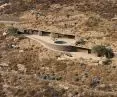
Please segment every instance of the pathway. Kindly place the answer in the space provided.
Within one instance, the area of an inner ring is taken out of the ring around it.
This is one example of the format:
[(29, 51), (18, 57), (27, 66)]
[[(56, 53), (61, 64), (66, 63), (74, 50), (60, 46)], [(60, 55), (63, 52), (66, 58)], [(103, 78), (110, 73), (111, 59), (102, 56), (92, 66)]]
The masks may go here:
[(0, 23), (7, 24), (17, 24), (21, 22), (11, 21), (0, 21)]

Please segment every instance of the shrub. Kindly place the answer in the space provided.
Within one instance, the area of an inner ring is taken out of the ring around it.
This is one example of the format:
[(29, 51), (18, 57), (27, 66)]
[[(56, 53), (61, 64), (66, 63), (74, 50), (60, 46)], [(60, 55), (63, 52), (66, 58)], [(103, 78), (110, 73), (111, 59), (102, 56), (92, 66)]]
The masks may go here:
[(5, 28), (5, 24), (2, 24), (1, 22), (0, 27), (1, 28)]
[(86, 23), (87, 26), (90, 27), (97, 26), (99, 24), (100, 20), (100, 18), (95, 16), (91, 16), (91, 18), (90, 16)]
[(75, 44), (76, 46), (80, 44), (83, 45), (85, 45), (85, 40), (82, 38), (78, 39), (80, 40), (76, 40)]
[(111, 48), (108, 48), (102, 45), (97, 45), (93, 47), (92, 50), (93, 52), (97, 54), (98, 57), (106, 56), (106, 58), (113, 58), (114, 56), (114, 54)]
[(18, 34), (18, 29), (14, 27), (8, 27), (8, 30), (7, 30), (10, 35), (14, 35), (14, 36)]
[(105, 46), (99, 45), (97, 45), (92, 48), (93, 53), (96, 53), (98, 57), (104, 56), (105, 52)]
[(108, 58), (113, 58), (114, 56), (113, 50), (110, 48), (106, 48), (105, 56)]

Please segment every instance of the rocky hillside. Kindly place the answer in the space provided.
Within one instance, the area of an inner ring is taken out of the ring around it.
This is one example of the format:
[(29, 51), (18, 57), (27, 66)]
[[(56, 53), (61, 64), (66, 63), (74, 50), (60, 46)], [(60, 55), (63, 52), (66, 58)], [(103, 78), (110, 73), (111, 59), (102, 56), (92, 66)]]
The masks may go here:
[(68, 59), (62, 60), (58, 60), (58, 58), (66, 55), (68, 54), (54, 52), (46, 49), (42, 46), (26, 38), (17, 36), (5, 35), (6, 30), (4, 29), (5, 30), (1, 30), (0, 35), (0, 96), (3, 97), (112, 97), (110, 96), (115, 97), (117, 96), (117, 85), (116, 80), (117, 82), (116, 72), (117, 74), (116, 58), (111, 60), (112, 61), (108, 61), (104, 59), (100, 61), (92, 60), (87, 60), (82, 58), (73, 60)]
[[(44, 48), (41, 44), (37, 44), (36, 42), (22, 36), (15, 36), (7, 34), (7, 30), (8, 26), (0, 23), (0, 97), (117, 97), (117, 76), (116, 78), (117, 70), (117, 57), (110, 60), (103, 58), (99, 61), (91, 59), (87, 60), (82, 58), (77, 59), (73, 59), (69, 57), (69, 53), (60, 53), (48, 50), (49, 49)], [(117, 23), (116, 17), (117, 9), (117, 0), (7, 0), (10, 2), (2, 2), (2, 5), (0, 7), (0, 20), (7, 20), (20, 21), (21, 23), (15, 26), (19, 27), (36, 29), (53, 32), (72, 34), (76, 35), (76, 38), (83, 40), (86, 43), (80, 46), (91, 48), (93, 46), (98, 44), (102, 44), (111, 47), (115, 51), (117, 51), (117, 31), (116, 27)], [(65, 60), (60, 60), (60, 58), (65, 58)]]
[(73, 1), (75, 2), (67, 3), (69, 2), (65, 3), (64, 2), (61, 4), (62, 0), (61, 2), (57, 2), (57, 1), (51, 4), (48, 1), (48, 4), (44, 3), (38, 4), (36, 5), (36, 9), (30, 10), (32, 11), (27, 11), (22, 15), (20, 17), (21, 20), (26, 22), (23, 22), (25, 23), (20, 25), (23, 27), (42, 30), (47, 31), (60, 33), (75, 34), (76, 36), (84, 39), (88, 41), (87, 42), (85, 46), (91, 48), (93, 45), (98, 44), (110, 45), (116, 51), (117, 49), (116, 44), (117, 34), (116, 36), (117, 31), (116, 26), (117, 22), (116, 17), (116, 2), (109, 1), (105, 0), (101, 1), (91, 0), (87, 2), (85, 1), (87, 0), (81, 1), (79, 0), (79, 2)]

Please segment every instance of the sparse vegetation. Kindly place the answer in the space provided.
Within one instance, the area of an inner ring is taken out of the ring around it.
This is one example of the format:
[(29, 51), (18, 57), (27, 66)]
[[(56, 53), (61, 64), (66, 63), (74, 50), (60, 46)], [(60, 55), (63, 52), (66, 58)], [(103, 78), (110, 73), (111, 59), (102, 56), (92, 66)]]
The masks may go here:
[(83, 38), (79, 38), (81, 39), (76, 40), (75, 44), (76, 46), (79, 45), (85, 45), (85, 42)]
[(18, 28), (16, 28), (11, 26), (9, 27), (8, 27), (7, 31), (9, 35), (12, 35), (16, 37), (20, 40), (27, 38), (22, 34), (19, 34)]
[(5, 25), (1, 23), (0, 25), (0, 29), (5, 28)]
[(97, 45), (92, 48), (92, 52), (96, 53), (98, 57), (104, 57), (105, 56), (107, 58), (113, 58), (114, 56), (114, 54), (111, 48), (107, 48), (106, 46), (101, 45)]
[(87, 26), (89, 27), (93, 27), (98, 25), (100, 21), (100, 18), (95, 16), (91, 16), (91, 18), (90, 16), (86, 23)]
[[(2, 7), (0, 10), (0, 20), (18, 20), (14, 17), (20, 18), (22, 22), (20, 25), (21, 27), (35, 29), (42, 29), (46, 31), (62, 33), (66, 34), (76, 34), (84, 38), (76, 40), (76, 45), (81, 45), (89, 48), (95, 45), (91, 50), (98, 56), (102, 56), (101, 60), (97, 60), (81, 58), (74, 59), (74, 55), (70, 53), (60, 53), (49, 50), (44, 47), (40, 44), (26, 38), (18, 33), (18, 29), (17, 29), (19, 25), (17, 24), (14, 26), (8, 27), (9, 36), (6, 32), (6, 25), (0, 23), (0, 97), (117, 97), (117, 65), (116, 67), (117, 60), (116, 56), (114, 57), (114, 50), (116, 53), (117, 49), (116, 27), (117, 23), (116, 20), (111, 21), (114, 16), (116, 16), (117, 10), (117, 4), (116, 0), (1, 0), (4, 1), (10, 2), (8, 6)], [(30, 14), (31, 10), (36, 10), (38, 17), (36, 21), (34, 14)], [(49, 36), (55, 41), (59, 36), (53, 33)], [(109, 48), (104, 45), (109, 45), (113, 48)], [(95, 44), (105, 44), (103, 45), (97, 45)], [(19, 49), (12, 49), (17, 47)], [(23, 68), (25, 72), (21, 71)], [(43, 13), (43, 15), (40, 14)]]
[(18, 33), (18, 29), (14, 27), (11, 26), (7, 28), (9, 29), (7, 30), (10, 35), (12, 35), (16, 36)]
[(108, 58), (113, 58), (114, 56), (113, 50), (110, 48), (106, 48), (105, 56)]

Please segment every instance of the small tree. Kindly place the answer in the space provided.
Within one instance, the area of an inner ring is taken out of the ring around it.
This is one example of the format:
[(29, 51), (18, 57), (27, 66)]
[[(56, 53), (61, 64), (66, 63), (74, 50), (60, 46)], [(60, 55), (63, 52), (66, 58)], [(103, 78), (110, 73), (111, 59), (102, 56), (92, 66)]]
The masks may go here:
[(102, 45), (97, 45), (92, 48), (92, 52), (96, 53), (98, 57), (106, 56), (106, 58), (113, 58), (114, 56), (114, 54), (111, 48), (108, 48)]

